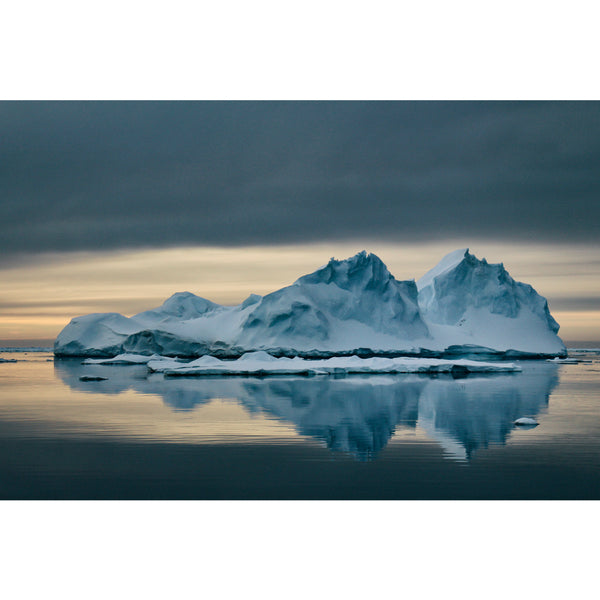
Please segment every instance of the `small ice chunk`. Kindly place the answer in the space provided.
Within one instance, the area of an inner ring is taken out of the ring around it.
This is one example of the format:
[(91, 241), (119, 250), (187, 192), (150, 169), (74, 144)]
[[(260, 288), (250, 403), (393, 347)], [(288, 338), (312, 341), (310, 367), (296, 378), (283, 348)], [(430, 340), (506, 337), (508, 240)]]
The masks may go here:
[(548, 362), (563, 364), (578, 364), (580, 360), (573, 358), (562, 358), (556, 357), (552, 359), (547, 359), (547, 363)]
[(514, 425), (519, 426), (536, 426), (539, 424), (535, 419), (527, 417), (522, 417), (514, 421)]
[(80, 376), (78, 380), (86, 382), (95, 381), (103, 381), (108, 379), (109, 378), (98, 376)]

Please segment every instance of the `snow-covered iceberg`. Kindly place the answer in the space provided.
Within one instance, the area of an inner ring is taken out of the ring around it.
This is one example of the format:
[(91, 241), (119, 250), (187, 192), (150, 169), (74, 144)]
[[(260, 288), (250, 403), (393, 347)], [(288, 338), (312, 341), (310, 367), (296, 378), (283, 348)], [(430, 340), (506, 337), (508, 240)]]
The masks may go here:
[(417, 282), (396, 280), (377, 256), (363, 252), (345, 260), (332, 259), (323, 267), (288, 286), (262, 297), (253, 294), (238, 306), (221, 306), (188, 292), (176, 293), (161, 306), (128, 318), (117, 313), (93, 314), (74, 318), (57, 337), (54, 349), (56, 356), (113, 357), (120, 354), (158, 355), (190, 358), (208, 355), (220, 358), (238, 358), (248, 352), (264, 350), (277, 357), (325, 358), (335, 356), (416, 356), (420, 357), (469, 356), (485, 357), (566, 356), (565, 346), (557, 335), (558, 325), (550, 315), (546, 301), (531, 286), (514, 281), (501, 265), (492, 265), (476, 258), (465, 249), (451, 253)]

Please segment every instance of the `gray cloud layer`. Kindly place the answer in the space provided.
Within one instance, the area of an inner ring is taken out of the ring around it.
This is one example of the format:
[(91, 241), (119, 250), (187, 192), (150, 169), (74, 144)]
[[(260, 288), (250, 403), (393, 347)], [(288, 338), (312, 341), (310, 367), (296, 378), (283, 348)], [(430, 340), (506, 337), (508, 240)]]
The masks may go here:
[(597, 242), (600, 218), (600, 102), (571, 103), (491, 102), (301, 102), (99, 103), (90, 102), (4, 103), (0, 103), (0, 251), (6, 261), (13, 253), (189, 244), (212, 245), (268, 244), (370, 238), (395, 242), (460, 237), (530, 241)]

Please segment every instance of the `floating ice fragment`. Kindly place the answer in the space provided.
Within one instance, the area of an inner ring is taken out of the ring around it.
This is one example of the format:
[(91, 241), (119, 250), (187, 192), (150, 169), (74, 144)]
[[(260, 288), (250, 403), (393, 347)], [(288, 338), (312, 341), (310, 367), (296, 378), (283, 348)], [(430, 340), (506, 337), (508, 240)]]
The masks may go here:
[(89, 358), (80, 363), (85, 365), (92, 364), (147, 364), (149, 361), (164, 358), (155, 354), (150, 356), (135, 354), (120, 354), (112, 358), (98, 359)]
[(556, 357), (552, 359), (547, 359), (547, 362), (557, 363), (564, 364), (577, 364), (580, 362), (578, 359), (572, 358), (562, 358)]
[(538, 425), (539, 423), (534, 419), (527, 417), (522, 417), (514, 421), (514, 425), (519, 426), (526, 426), (533, 427)]

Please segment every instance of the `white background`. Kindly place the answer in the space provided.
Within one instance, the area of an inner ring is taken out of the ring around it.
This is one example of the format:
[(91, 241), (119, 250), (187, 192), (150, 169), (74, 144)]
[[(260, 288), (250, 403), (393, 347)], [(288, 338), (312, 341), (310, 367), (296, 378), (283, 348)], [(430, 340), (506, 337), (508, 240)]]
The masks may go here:
[[(114, 2), (22, 2), (4, 5), (0, 11), (1, 99), (598, 99), (598, 22), (592, 2), (462, 1), (381, 2), (327, 1)], [(279, 598), (478, 598), (588, 598), (596, 594), (597, 541), (599, 536), (597, 502), (398, 502), (0, 502), (2, 586), (5, 598)]]

